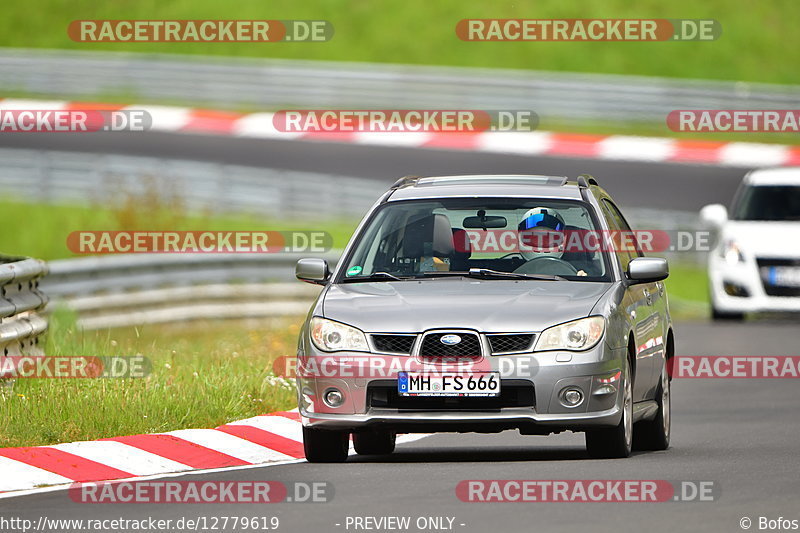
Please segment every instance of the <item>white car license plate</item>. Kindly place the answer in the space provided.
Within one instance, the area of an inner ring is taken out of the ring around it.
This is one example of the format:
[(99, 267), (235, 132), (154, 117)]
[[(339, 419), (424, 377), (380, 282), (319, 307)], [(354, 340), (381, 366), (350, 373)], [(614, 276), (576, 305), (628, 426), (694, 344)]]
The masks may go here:
[(398, 375), (398, 393), (402, 396), (496, 396), (500, 394), (500, 372), (444, 373), (401, 372)]
[(789, 287), (800, 287), (800, 267), (771, 267), (768, 272), (768, 281), (771, 285)]

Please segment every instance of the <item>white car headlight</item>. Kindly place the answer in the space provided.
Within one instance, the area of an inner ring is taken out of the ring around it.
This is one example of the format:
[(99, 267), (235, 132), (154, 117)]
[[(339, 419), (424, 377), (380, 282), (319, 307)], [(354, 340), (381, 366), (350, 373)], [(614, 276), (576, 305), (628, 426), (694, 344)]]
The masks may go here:
[(540, 334), (535, 347), (535, 351), (558, 350), (583, 351), (592, 348), (599, 342), (603, 335), (605, 327), (605, 319), (600, 316), (588, 317), (548, 328)]
[(354, 327), (327, 319), (319, 317), (313, 317), (311, 321), (311, 338), (315, 346), (320, 350), (329, 352), (340, 351), (355, 351), (368, 352), (369, 350), (365, 334), (360, 330)]
[(728, 264), (736, 264), (740, 262), (744, 262), (744, 257), (741, 250), (738, 245), (735, 241), (730, 239), (725, 241), (723, 246), (721, 250), (722, 256)]

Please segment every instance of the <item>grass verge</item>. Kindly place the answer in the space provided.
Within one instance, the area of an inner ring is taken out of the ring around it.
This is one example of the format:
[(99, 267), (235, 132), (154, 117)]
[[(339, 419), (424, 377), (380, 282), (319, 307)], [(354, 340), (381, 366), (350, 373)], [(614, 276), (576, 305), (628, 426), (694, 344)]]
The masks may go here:
[(709, 292), (707, 272), (705, 268), (698, 265), (682, 263), (670, 263), (670, 275), (665, 282), (668, 293), (671, 314), (675, 320), (689, 320), (706, 319), (709, 315)]
[(25, 224), (14, 225), (6, 224), (0, 225), (0, 251), (8, 255), (18, 255), (50, 260), (76, 256), (67, 247), (67, 236), (74, 231), (155, 231), (160, 230), (181, 231), (198, 230), (221, 231), (326, 231), (332, 235), (334, 249), (340, 249), (345, 246), (356, 226), (356, 221), (328, 221), (311, 222), (299, 220), (280, 220), (252, 215), (195, 213), (187, 212), (177, 202), (155, 198), (148, 199), (133, 199), (120, 205), (51, 205), (4, 199), (0, 200), (0, 211), (7, 220), (26, 220)]
[(152, 372), (148, 377), (137, 379), (18, 379), (12, 391), (0, 399), (0, 447), (45, 445), (134, 434), (162, 432), (187, 428), (210, 428), (235, 420), (296, 407), (294, 384), (272, 375), (272, 362), (278, 357), (294, 353), (300, 318), (252, 322), (229, 321), (186, 325), (166, 325), (84, 332), (76, 329), (73, 316), (60, 310), (52, 318), (46, 349), (48, 355), (77, 356), (126, 355), (145, 354), (152, 364)]
[[(266, 4), (260, 0), (241, 0), (233, 4), (204, 0), (149, 0), (122, 3), (76, 0), (66, 3), (55, 0), (39, 0), (34, 7), (28, 2), (13, 0), (5, 3), (0, 25), (0, 46), (239, 56), (424, 64), (648, 75), (784, 83), (799, 83), (795, 66), (800, 60), (799, 38), (793, 23), (800, 15), (800, 4), (792, 0), (774, 0), (744, 4), (735, 0), (708, 0), (704, 2), (677, 0), (667, 3), (656, 0), (612, 0), (569, 3), (558, 0), (521, 0), (497, 3), (474, 0), (409, 0), (387, 3), (274, 0)], [(336, 31), (332, 40), (321, 43), (97, 43), (72, 42), (66, 33), (69, 22), (80, 19), (311, 19), (331, 21)], [(455, 34), (456, 23), (462, 18), (657, 18), (716, 19), (722, 27), (722, 36), (714, 41), (668, 42), (463, 42)]]

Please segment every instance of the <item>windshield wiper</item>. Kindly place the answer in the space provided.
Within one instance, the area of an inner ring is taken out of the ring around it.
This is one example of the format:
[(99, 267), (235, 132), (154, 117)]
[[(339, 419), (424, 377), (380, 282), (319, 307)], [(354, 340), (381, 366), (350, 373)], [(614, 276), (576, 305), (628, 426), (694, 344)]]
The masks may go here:
[(382, 281), (401, 281), (410, 279), (414, 278), (406, 277), (399, 277), (394, 275), (387, 272), (379, 271), (380, 272), (375, 272), (369, 275), (356, 277), (348, 277), (341, 281), (346, 282), (359, 282)]
[(566, 281), (566, 278), (556, 275), (527, 274), (512, 272), (506, 272), (483, 268), (470, 268), (467, 274), (468, 277), (507, 279), (524, 279), (547, 280), (553, 281), (557, 280)]
[(445, 276), (456, 276), (489, 279), (527, 279), (553, 281), (567, 281), (567, 279), (561, 276), (555, 275), (523, 274), (524, 273), (506, 272), (483, 268), (470, 268), (469, 271), (440, 271), (424, 272), (423, 275), (432, 277)]

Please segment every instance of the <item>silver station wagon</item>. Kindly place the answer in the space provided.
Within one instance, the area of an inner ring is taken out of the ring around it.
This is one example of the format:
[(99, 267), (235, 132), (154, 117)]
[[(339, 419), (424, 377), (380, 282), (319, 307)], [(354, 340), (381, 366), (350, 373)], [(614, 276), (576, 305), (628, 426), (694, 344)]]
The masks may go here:
[(526, 435), (544, 435), (566, 431), (584, 432), (589, 456), (600, 458), (627, 458), (633, 449), (664, 450), (670, 441), (670, 364), (674, 351), (674, 339), (664, 282), (669, 270), (663, 258), (644, 257), (635, 238), (621, 244), (632, 230), (610, 196), (588, 175), (577, 177), (480, 175), (399, 179), (374, 205), (356, 231), (332, 273), (324, 259), (301, 259), (296, 266), (297, 279), (324, 286), (301, 329), (297, 357), (297, 386), (306, 457), (310, 462), (343, 462), (348, 457), (350, 436), (357, 454), (387, 454), (394, 451), (397, 433), (494, 432), (515, 429)]

